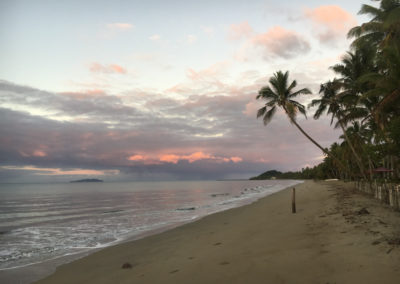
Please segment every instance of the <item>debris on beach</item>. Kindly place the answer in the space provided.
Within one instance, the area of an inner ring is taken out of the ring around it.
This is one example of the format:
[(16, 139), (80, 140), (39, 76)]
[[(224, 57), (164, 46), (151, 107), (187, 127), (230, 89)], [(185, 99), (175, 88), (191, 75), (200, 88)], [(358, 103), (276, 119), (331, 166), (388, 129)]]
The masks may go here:
[(175, 210), (180, 211), (187, 211), (194, 210), (197, 208), (193, 207), (189, 207), (185, 208), (178, 208)]
[(218, 193), (214, 194), (209, 195), (213, 197), (223, 196), (227, 196), (230, 194), (228, 193)]
[(365, 208), (363, 208), (356, 212), (358, 215), (367, 215), (371, 213)]
[(132, 267), (132, 265), (128, 262), (127, 262), (123, 264), (121, 268), (124, 269), (131, 269)]

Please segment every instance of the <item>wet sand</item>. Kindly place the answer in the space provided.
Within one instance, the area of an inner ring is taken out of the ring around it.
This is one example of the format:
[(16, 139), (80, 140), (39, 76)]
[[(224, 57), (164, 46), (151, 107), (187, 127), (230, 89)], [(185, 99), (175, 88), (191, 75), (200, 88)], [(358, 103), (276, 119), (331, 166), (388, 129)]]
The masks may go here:
[(296, 187), (297, 214), (291, 214), (291, 188), (262, 199), (252, 204), (211, 215), (200, 220), (153, 236), (107, 248), (68, 264), (60, 266), (54, 274), (36, 283), (212, 283), (342, 283), (399, 283), (400, 275), (400, 213), (396, 212), (376, 201), (352, 190), (352, 183), (345, 184), (338, 182), (316, 182), (308, 181)]

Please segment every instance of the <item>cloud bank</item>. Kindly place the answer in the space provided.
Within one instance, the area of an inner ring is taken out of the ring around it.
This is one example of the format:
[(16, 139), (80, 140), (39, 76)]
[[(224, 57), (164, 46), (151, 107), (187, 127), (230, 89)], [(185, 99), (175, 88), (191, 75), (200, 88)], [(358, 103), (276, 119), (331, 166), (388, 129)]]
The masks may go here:
[[(174, 91), (177, 95), (186, 97), (178, 99), (168, 98), (163, 94), (136, 90), (117, 96), (99, 92), (94, 95), (85, 93), (53, 93), (0, 80), (0, 157), (0, 178), (19, 179), (10, 171), (30, 176), (47, 174), (47, 176), (99, 173), (118, 179), (211, 179), (248, 177), (273, 168), (284, 170), (300, 168), (306, 164), (314, 164), (319, 161), (314, 159), (322, 154), (293, 128), (282, 113), (277, 113), (276, 119), (266, 128), (255, 117), (255, 112), (260, 105), (254, 98), (263, 83), (258, 81), (251, 85), (241, 86), (226, 84), (205, 76), (194, 76), (188, 84), (183, 84)], [(337, 134), (327, 135), (328, 121), (300, 121), (322, 145), (328, 145), (337, 138)]]

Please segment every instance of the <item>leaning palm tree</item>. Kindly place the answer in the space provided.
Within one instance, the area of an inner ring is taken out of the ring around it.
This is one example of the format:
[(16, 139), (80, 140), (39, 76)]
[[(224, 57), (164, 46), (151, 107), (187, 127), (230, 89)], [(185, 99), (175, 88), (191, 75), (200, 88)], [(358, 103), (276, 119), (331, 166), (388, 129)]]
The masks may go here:
[(306, 111), (305, 106), (294, 100), (296, 96), (304, 94), (311, 94), (311, 91), (307, 87), (296, 91), (295, 90), (297, 83), (294, 79), (289, 85), (289, 79), (288, 81), (289, 74), (288, 70), (284, 73), (281, 71), (277, 71), (269, 80), (270, 86), (265, 86), (261, 88), (256, 98), (266, 100), (265, 106), (259, 109), (257, 113), (257, 118), (263, 117), (264, 125), (267, 125), (272, 119), (278, 108), (282, 108), (287, 115), (291, 123), (295, 125), (303, 135), (304, 135), (325, 154), (336, 160), (341, 164), (336, 157), (332, 156), (327, 149), (324, 148), (320, 145), (304, 131), (296, 121), (296, 117), (299, 112), (306, 117)]

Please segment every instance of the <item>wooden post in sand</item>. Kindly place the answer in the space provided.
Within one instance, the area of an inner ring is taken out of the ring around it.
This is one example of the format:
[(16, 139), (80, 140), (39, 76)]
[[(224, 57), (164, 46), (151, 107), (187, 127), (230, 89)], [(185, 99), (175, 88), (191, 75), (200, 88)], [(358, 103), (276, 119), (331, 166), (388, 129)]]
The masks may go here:
[(292, 191), (292, 213), (296, 213), (296, 209), (295, 196), (295, 188), (293, 188)]

